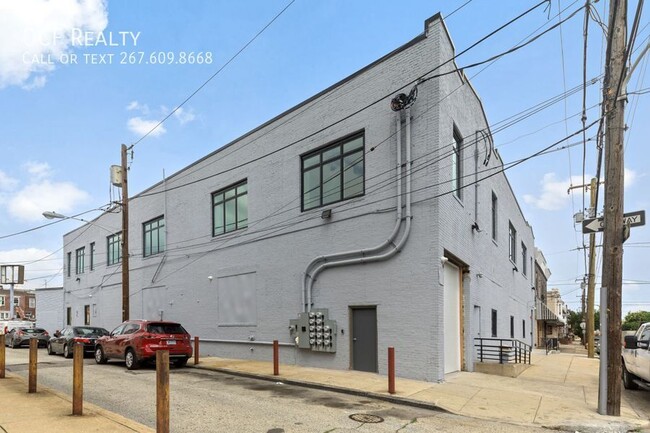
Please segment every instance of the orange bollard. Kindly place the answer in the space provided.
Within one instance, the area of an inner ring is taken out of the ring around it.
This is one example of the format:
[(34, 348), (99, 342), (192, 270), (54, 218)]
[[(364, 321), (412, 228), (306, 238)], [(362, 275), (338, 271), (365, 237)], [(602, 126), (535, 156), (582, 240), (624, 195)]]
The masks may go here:
[(199, 338), (200, 337), (196, 336), (194, 338), (194, 365), (197, 365), (199, 362)]
[(278, 340), (274, 340), (273, 343), (273, 373), (275, 376), (279, 375), (279, 345)]
[(38, 339), (31, 338), (29, 346), (29, 354), (28, 393), (33, 393), (37, 392), (37, 363)]
[(5, 358), (6, 354), (5, 349), (5, 336), (4, 334), (0, 334), (0, 378), (5, 378)]
[(388, 350), (388, 392), (391, 394), (395, 394), (395, 352), (393, 347), (389, 347)]
[(170, 433), (170, 395), (169, 384), (169, 351), (165, 350), (158, 350), (156, 354), (156, 433)]
[(76, 343), (73, 347), (73, 398), (72, 415), (83, 415), (83, 358), (84, 352), (83, 343)]

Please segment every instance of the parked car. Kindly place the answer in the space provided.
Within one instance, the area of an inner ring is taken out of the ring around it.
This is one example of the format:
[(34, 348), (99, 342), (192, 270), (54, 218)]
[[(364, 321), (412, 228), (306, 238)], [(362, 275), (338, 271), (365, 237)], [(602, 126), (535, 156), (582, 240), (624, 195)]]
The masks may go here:
[(46, 347), (50, 337), (48, 333), (45, 329), (41, 328), (21, 327), (17, 327), (8, 332), (5, 337), (5, 345), (11, 347), (16, 348), (25, 345), (29, 345), (30, 339), (38, 339), (38, 346)]
[(96, 341), (95, 352), (95, 361), (99, 364), (104, 364), (110, 359), (117, 359), (124, 360), (129, 370), (137, 369), (142, 363), (155, 359), (157, 350), (168, 350), (171, 363), (178, 367), (184, 367), (192, 353), (189, 333), (178, 323), (161, 321), (131, 320), (123, 323), (116, 328), (107, 336), (101, 337)]
[(12, 329), (20, 327), (30, 328), (34, 328), (34, 321), (14, 319), (16, 320), (6, 320), (0, 321), (0, 334), (8, 334)]
[(100, 337), (110, 335), (106, 329), (100, 327), (82, 326), (68, 326), (59, 331), (55, 332), (54, 336), (50, 339), (47, 345), (47, 350), (49, 355), (61, 354), (68, 359), (73, 356), (73, 348), (75, 343), (82, 343), (84, 347), (84, 354), (94, 354), (96, 340)]
[(624, 336), (624, 346), (622, 352), (622, 377), (624, 389), (638, 389), (640, 385), (646, 389), (650, 389), (650, 322), (641, 325), (634, 335), (628, 335)]

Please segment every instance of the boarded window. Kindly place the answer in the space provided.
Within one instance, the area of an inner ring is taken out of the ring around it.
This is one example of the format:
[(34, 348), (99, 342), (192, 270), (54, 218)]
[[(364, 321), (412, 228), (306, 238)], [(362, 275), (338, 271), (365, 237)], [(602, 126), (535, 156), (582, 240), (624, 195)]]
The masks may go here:
[(253, 326), (257, 325), (256, 289), (256, 273), (252, 272), (218, 278), (218, 322), (219, 326)]

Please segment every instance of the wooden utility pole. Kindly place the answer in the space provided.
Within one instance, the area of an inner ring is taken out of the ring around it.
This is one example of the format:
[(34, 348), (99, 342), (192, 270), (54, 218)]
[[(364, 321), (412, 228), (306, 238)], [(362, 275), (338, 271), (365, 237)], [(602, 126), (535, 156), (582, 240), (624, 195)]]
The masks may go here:
[[(624, 98), (617, 98), (625, 91), (618, 87), (625, 77), (625, 59), (627, 28), (627, 0), (611, 0), (610, 5), (608, 27), (608, 41), (604, 87), (605, 121), (605, 185), (602, 287), (607, 289), (607, 309), (601, 312), (601, 320), (607, 320), (607, 382), (606, 415), (620, 416), (621, 390), (621, 302), (622, 280), (622, 250), (624, 222), (623, 200), (624, 160)], [(600, 403), (599, 413), (603, 413)]]
[(122, 273), (122, 321), (129, 320), (129, 310), (130, 288), (129, 285), (129, 260), (128, 239), (129, 241), (128, 229), (129, 225), (128, 212), (129, 197), (128, 192), (128, 179), (127, 154), (128, 150), (126, 145), (122, 143), (121, 149), (122, 195), (122, 230), (121, 237)]
[[(590, 233), (589, 238), (589, 266), (588, 277), (587, 300), (586, 331), (586, 338), (588, 354), (588, 358), (594, 358), (594, 332), (595, 328), (594, 319), (594, 311), (595, 281), (596, 277), (595, 272), (595, 266), (596, 258), (595, 249), (596, 237), (595, 233)], [(596, 194), (598, 186), (598, 182), (596, 178), (592, 178), (590, 185), (590, 205), (593, 212), (592, 217), (597, 218), (596, 201)]]
[[(583, 320), (585, 323), (582, 342), (587, 345), (589, 359), (594, 357), (594, 320), (595, 272), (595, 244), (596, 240), (594, 231), (590, 231), (589, 244), (589, 256), (587, 289), (586, 298), (586, 308), (585, 305), (585, 288), (584, 281), (581, 285), (582, 289), (582, 302)], [(596, 201), (598, 182), (597, 178), (592, 178), (589, 185), (578, 185), (569, 187), (568, 194), (572, 189), (583, 188), (590, 189), (590, 207), (593, 211), (593, 215), (584, 215), (584, 218), (597, 218)]]

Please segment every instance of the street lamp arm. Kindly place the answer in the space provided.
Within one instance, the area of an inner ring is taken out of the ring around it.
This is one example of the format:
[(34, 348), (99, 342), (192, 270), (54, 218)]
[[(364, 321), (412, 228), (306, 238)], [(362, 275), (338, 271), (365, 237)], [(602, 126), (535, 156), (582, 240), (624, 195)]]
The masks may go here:
[(106, 231), (112, 235), (117, 235), (121, 231), (116, 231), (103, 226), (95, 222), (90, 221), (80, 218), (71, 216), (67, 216), (53, 211), (46, 211), (41, 214), (48, 219), (69, 219), (78, 221), (98, 227)]

